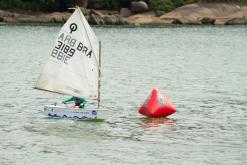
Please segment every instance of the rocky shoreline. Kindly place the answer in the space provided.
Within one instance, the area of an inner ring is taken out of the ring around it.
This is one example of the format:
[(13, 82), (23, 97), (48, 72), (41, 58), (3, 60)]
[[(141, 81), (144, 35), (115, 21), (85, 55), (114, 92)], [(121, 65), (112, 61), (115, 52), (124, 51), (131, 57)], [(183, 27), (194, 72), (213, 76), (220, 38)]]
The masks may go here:
[[(194, 4), (191, 4), (180, 7), (170, 12), (166, 13), (162, 11), (150, 11), (132, 12), (128, 9), (124, 8), (120, 11), (98, 10), (81, 8), (85, 16), (90, 24), (101, 25), (122, 25), (131, 24), (135, 25), (152, 24), (188, 24), (199, 25), (203, 24), (220, 25), (232, 25), (247, 24), (247, 6), (243, 6), (235, 4), (215, 3), (198, 3)], [(26, 11), (16, 10), (0, 10), (0, 23), (64, 23), (70, 17), (71, 13), (67, 12), (59, 12), (47, 13)]]

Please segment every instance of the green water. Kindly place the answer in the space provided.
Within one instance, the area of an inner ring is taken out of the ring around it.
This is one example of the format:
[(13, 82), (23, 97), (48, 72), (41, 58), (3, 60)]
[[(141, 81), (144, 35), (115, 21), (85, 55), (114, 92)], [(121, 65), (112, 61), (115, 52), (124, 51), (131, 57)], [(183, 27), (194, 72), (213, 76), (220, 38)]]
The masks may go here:
[[(133, 28), (123, 27), (93, 27), (95, 32), (102, 42), (102, 105), (113, 108), (113, 112), (105, 122), (82, 122), (70, 120), (55, 120), (47, 118), (42, 112), (44, 104), (61, 100), (65, 97), (32, 89), (38, 76), (49, 55), (60, 26), (34, 26), (24, 25), (20, 26), (8, 25), (1, 25), (0, 30), (0, 92), (0, 164), (36, 164), (62, 164), (141, 164), (206, 165), (211, 164), (243, 165), (247, 163), (247, 53), (247, 26), (186, 26), (144, 27)], [(146, 119), (137, 113), (138, 107), (145, 99), (154, 86), (162, 90), (173, 102), (178, 111), (167, 119)]]

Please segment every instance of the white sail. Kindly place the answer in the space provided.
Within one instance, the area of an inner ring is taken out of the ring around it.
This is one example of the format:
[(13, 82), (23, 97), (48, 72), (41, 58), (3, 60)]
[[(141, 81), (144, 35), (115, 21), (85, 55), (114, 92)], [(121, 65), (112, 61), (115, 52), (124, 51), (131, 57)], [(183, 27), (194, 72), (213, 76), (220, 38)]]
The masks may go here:
[(74, 12), (67, 22), (63, 26), (60, 31), (47, 63), (46, 64), (37, 81), (36, 88), (64, 94), (79, 97), (94, 98), (98, 98), (99, 78), (99, 48), (99, 41), (83, 15), (79, 8), (76, 8)]

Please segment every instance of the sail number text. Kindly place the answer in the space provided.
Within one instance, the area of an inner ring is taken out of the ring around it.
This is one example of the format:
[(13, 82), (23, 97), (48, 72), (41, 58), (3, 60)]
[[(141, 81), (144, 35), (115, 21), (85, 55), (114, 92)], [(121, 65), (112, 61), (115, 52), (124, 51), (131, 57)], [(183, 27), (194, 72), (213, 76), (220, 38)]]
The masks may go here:
[(92, 52), (92, 50), (88, 49), (85, 45), (80, 42), (77, 42), (76, 39), (71, 38), (71, 36), (69, 35), (65, 35), (63, 32), (58, 38), (57, 43), (54, 48), (51, 54), (51, 56), (62, 62), (66, 64), (68, 64), (69, 59), (73, 57), (76, 52), (78, 51), (80, 54), (85, 55), (89, 58), (91, 58)]

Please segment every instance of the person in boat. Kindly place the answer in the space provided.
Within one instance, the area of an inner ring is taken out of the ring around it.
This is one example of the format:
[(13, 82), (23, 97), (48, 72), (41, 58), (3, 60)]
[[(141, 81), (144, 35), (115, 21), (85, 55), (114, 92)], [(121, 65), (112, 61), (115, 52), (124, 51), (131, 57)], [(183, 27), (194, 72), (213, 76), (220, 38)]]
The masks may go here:
[(75, 105), (73, 106), (76, 108), (84, 108), (86, 106), (87, 102), (87, 100), (83, 98), (80, 98), (72, 96), (72, 97), (61, 102), (65, 104), (67, 104), (65, 103), (72, 102), (73, 101)]

